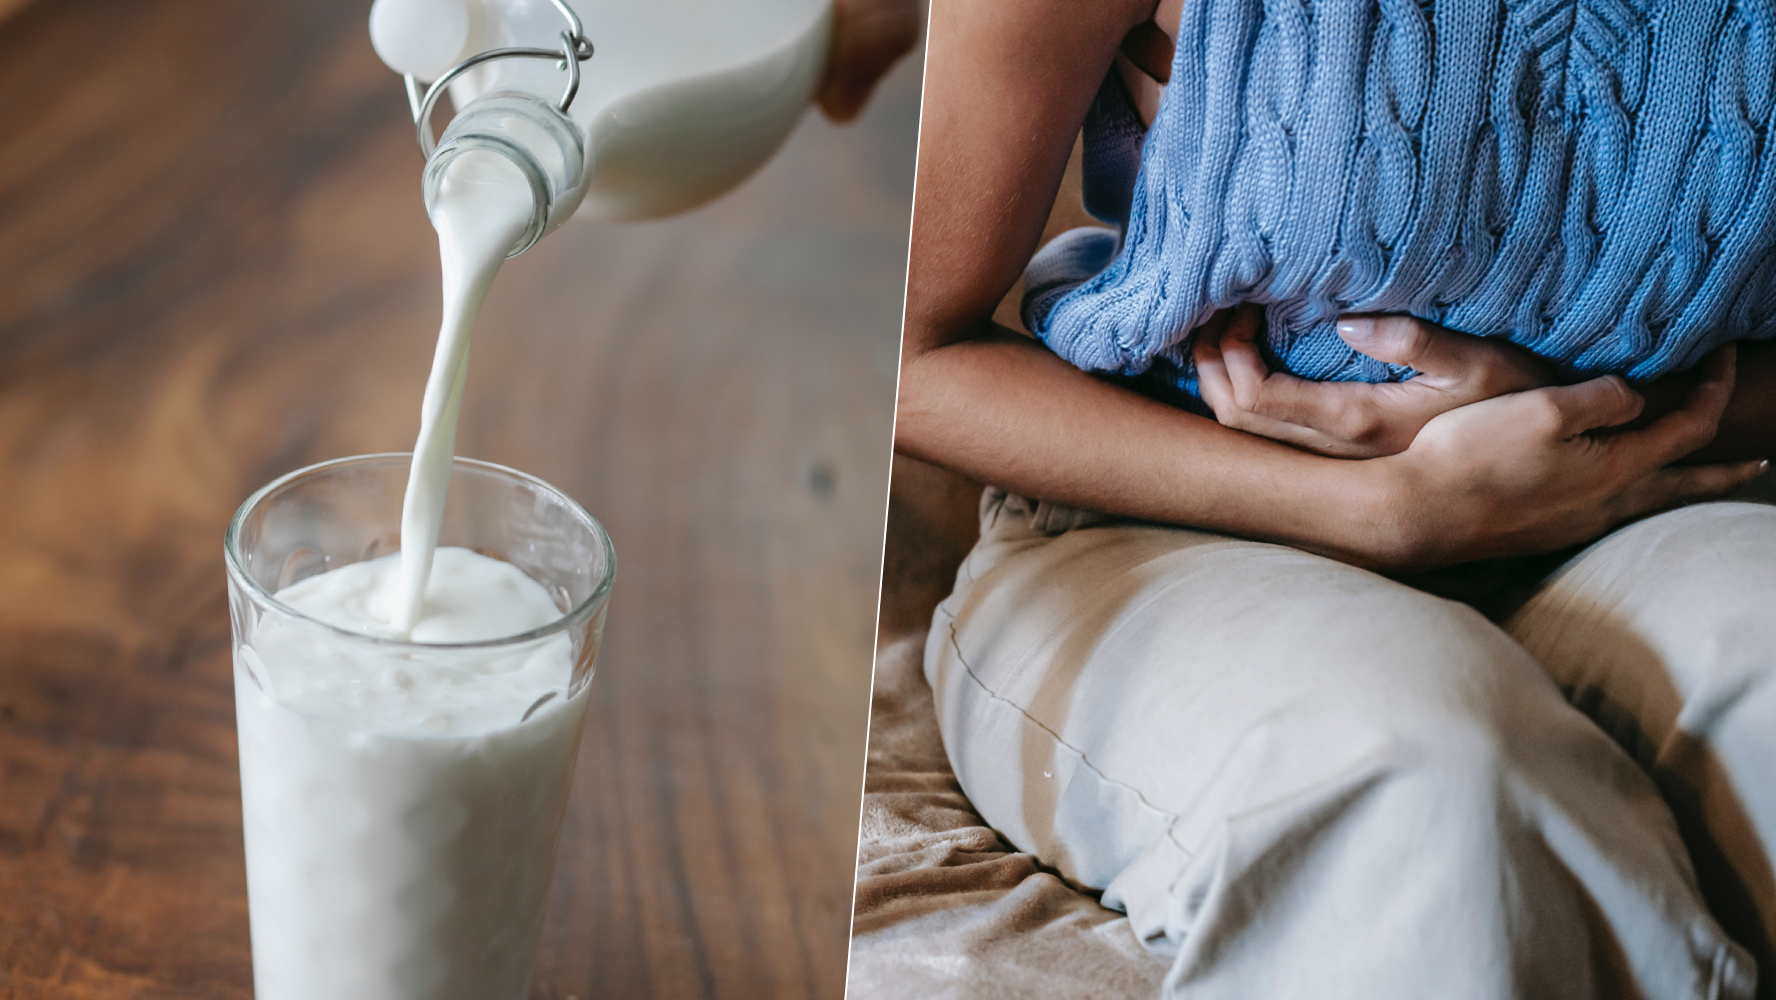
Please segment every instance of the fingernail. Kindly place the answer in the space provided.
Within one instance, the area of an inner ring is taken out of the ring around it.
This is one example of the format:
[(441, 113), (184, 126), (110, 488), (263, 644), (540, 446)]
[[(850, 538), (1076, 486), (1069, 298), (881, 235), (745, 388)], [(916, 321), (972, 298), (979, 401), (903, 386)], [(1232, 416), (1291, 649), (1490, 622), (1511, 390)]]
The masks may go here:
[(1340, 337), (1348, 341), (1366, 341), (1373, 336), (1375, 323), (1373, 317), (1350, 317), (1340, 319), (1337, 325), (1337, 331)]

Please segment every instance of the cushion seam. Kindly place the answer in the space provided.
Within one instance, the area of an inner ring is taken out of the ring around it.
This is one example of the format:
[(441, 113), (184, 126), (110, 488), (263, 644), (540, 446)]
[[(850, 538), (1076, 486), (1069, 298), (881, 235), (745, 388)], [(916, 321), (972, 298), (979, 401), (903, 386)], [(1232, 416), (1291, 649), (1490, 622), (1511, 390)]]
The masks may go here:
[(1128, 791), (1145, 808), (1158, 815), (1168, 819), (1164, 835), (1186, 858), (1193, 858), (1194, 854), (1177, 840), (1172, 830), (1180, 815), (1156, 806), (1137, 788), (1104, 773), (1091, 759), (1087, 753), (1071, 744), (1051, 728), (1028, 713), (1023, 707), (1004, 697), (984, 683), (963, 654), (957, 641), (954, 617), (946, 626), (948, 640), (954, 654), (970, 680), (991, 698), (1008, 706), (1030, 723), (1045, 732), (1058, 745), (1077, 755), (1082, 765), (1107, 784)]

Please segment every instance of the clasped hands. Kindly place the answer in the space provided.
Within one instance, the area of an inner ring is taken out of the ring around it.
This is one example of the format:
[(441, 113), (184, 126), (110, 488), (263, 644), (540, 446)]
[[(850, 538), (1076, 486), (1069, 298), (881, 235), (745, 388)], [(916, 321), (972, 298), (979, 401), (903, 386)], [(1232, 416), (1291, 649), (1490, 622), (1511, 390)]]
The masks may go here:
[(1708, 356), (1679, 406), (1639, 425), (1646, 399), (1614, 375), (1563, 386), (1547, 365), (1509, 343), (1454, 332), (1408, 316), (1351, 316), (1339, 321), (1339, 334), (1352, 348), (1376, 360), (1413, 367), (1419, 374), (1400, 383), (1313, 382), (1270, 370), (1257, 345), (1264, 321), (1260, 307), (1223, 311), (1194, 334), (1193, 352), (1203, 397), (1221, 424), (1330, 457), (1374, 460), (1376, 474), (1388, 477), (1396, 524), (1408, 525), (1401, 563), (1426, 565), (1552, 549), (1596, 538), (1620, 522), (1679, 505), (1720, 496), (1759, 474), (1767, 463), (1758, 460), (1723, 464), (1677, 464), (1712, 440), (1734, 390), (1736, 352), (1730, 344)]

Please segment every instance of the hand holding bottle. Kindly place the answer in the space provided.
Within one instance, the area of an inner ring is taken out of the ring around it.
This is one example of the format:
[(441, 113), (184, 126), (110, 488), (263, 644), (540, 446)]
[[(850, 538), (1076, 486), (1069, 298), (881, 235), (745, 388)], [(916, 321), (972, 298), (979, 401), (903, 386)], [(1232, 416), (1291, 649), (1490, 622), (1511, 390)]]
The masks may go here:
[(825, 114), (834, 121), (849, 121), (860, 112), (877, 83), (898, 60), (912, 49), (918, 38), (920, 24), (918, 0), (834, 0), (834, 32), (826, 69), (815, 98)]

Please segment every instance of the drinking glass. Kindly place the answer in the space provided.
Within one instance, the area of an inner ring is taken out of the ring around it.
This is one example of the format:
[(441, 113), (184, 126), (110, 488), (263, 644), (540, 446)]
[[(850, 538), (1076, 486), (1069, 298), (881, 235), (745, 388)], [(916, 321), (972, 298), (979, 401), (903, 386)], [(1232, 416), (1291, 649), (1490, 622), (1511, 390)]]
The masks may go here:
[[(328, 461), (284, 476), (259, 490), (238, 511), (225, 533), (254, 976), (258, 1000), (525, 1000), (615, 568), (614, 550), (602, 526), (571, 498), (538, 479), (491, 463), (456, 458), (452, 470), (439, 546), (459, 546), (510, 563), (547, 589), (562, 615), (524, 634), (475, 642), (410, 643), (330, 626), (277, 600), (278, 591), (311, 576), (364, 560), (398, 555), (401, 508), (411, 455), (381, 454)], [(442, 685), (542, 662), (561, 681), (515, 717), (469, 733), (391, 731), (372, 714), (354, 715), (348, 691), (324, 711), (278, 699), (276, 678), (326, 660), (334, 677), (340, 660), (371, 665), (404, 683)]]

